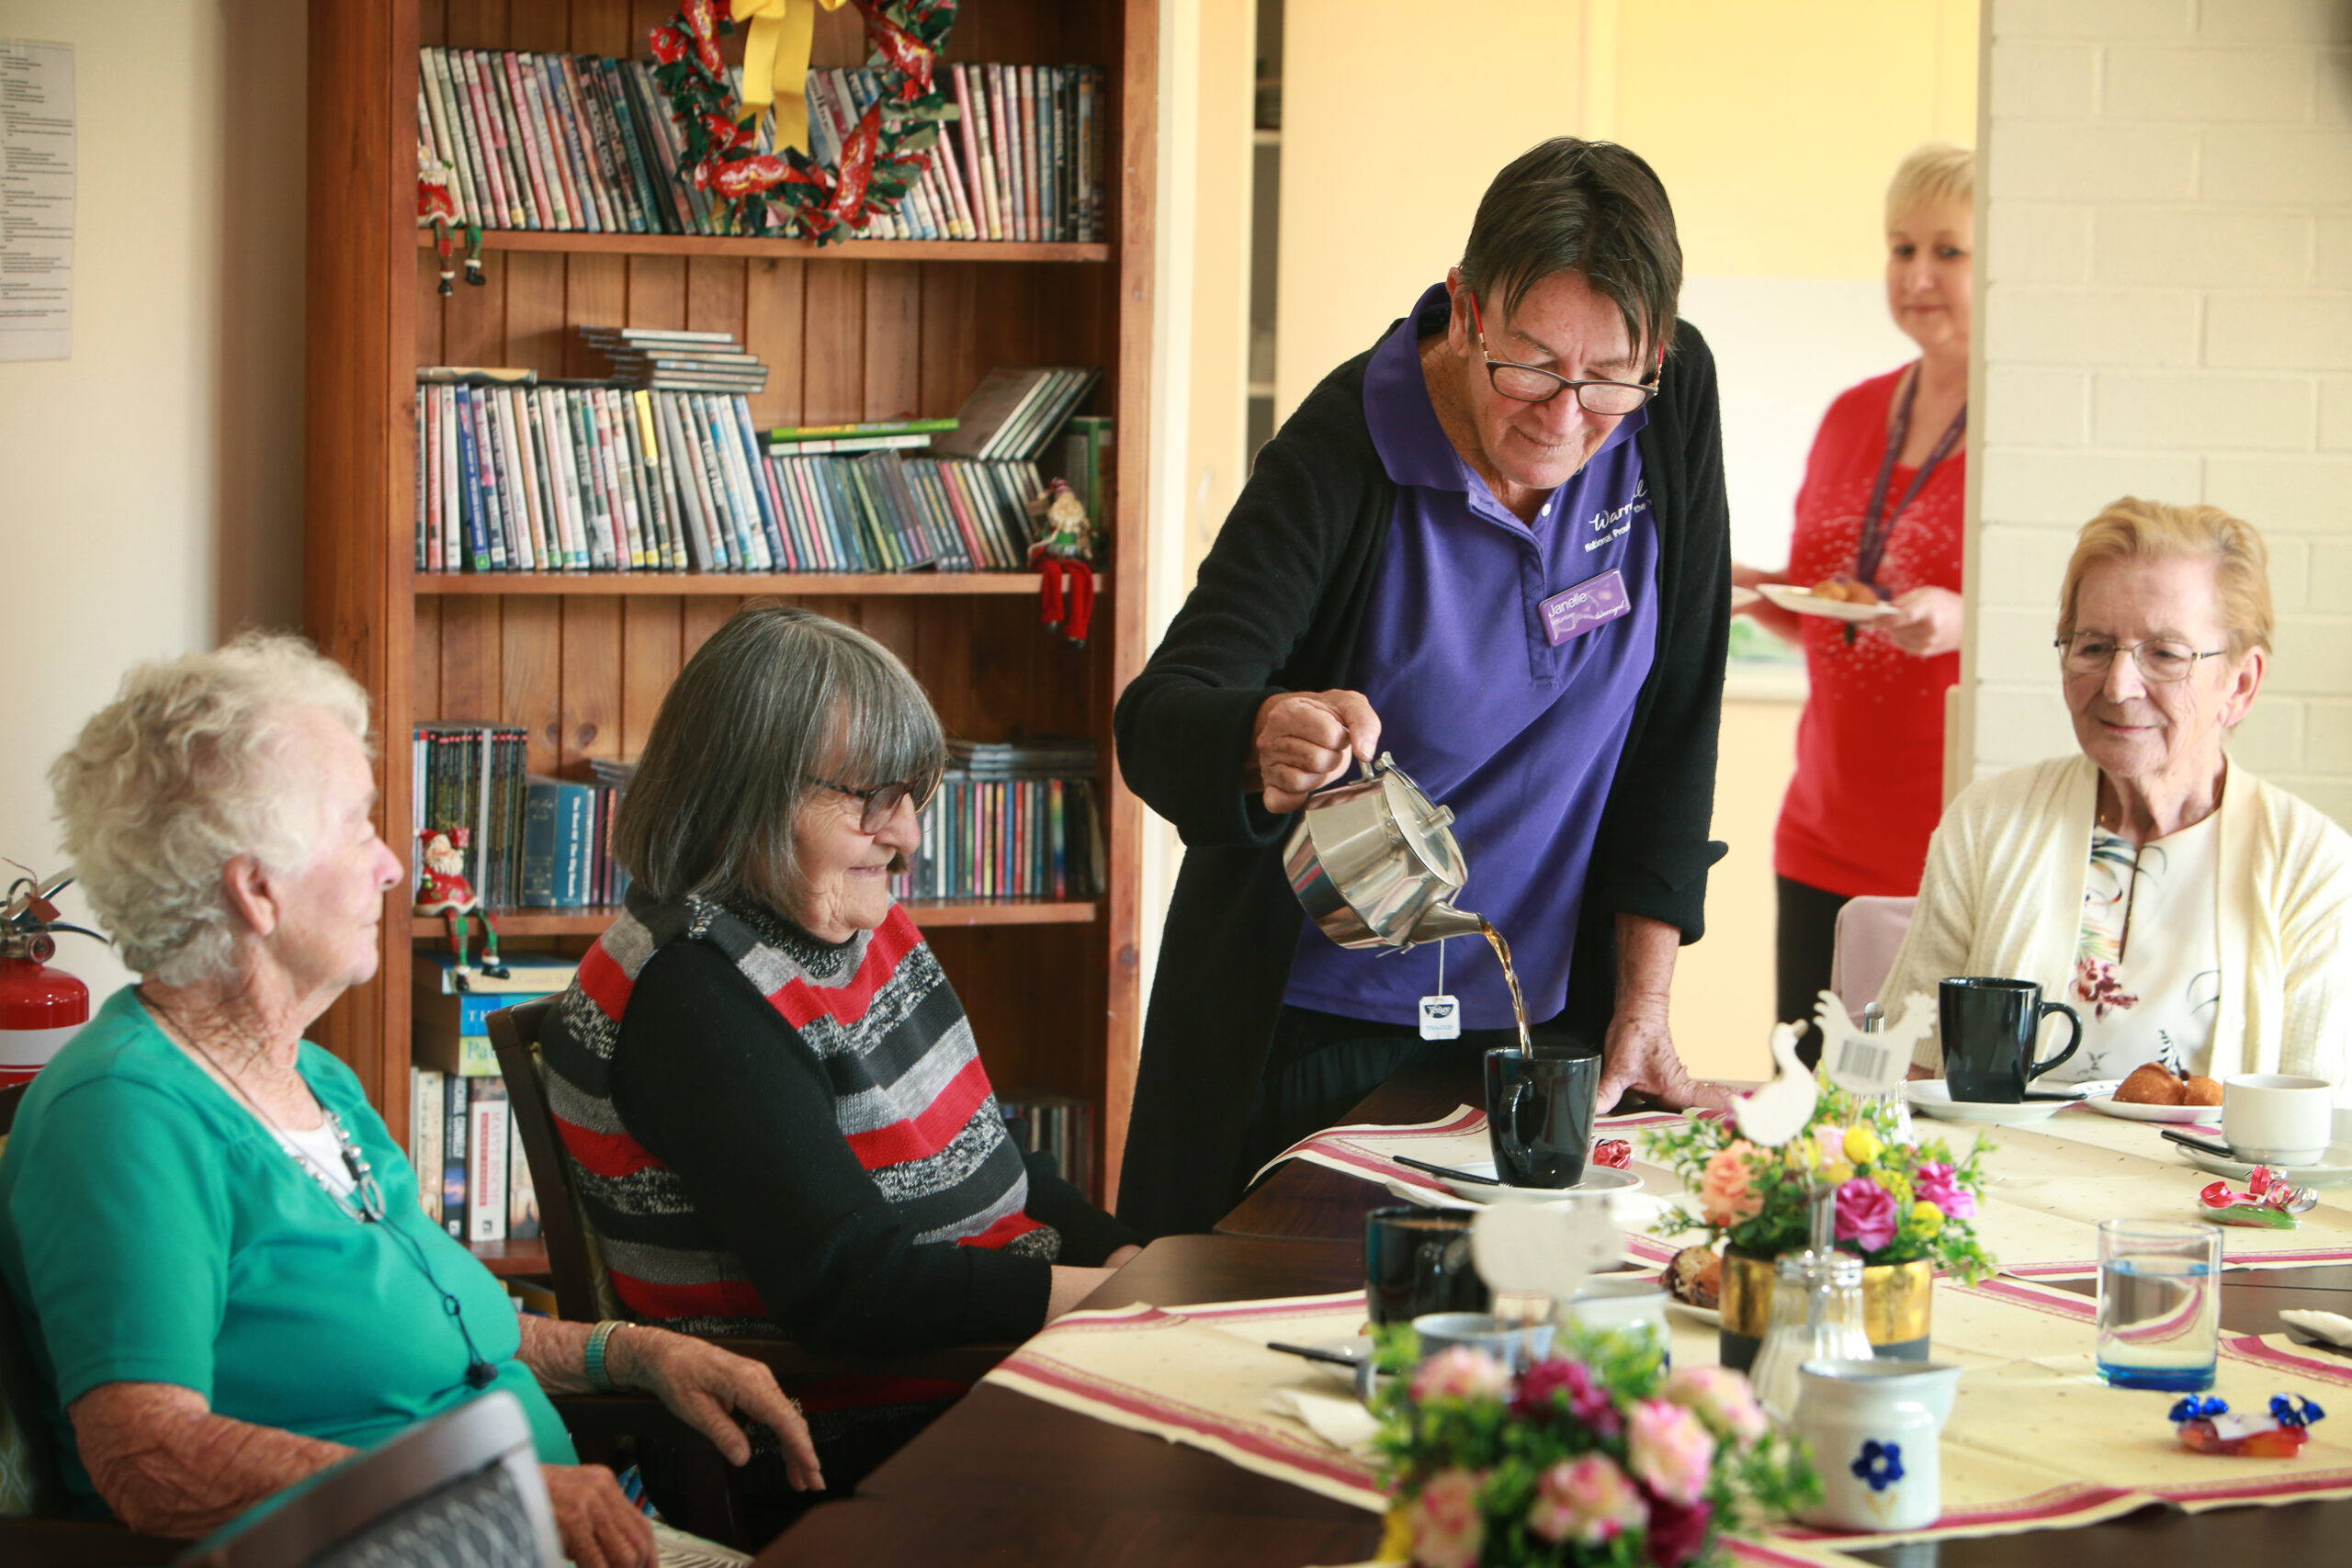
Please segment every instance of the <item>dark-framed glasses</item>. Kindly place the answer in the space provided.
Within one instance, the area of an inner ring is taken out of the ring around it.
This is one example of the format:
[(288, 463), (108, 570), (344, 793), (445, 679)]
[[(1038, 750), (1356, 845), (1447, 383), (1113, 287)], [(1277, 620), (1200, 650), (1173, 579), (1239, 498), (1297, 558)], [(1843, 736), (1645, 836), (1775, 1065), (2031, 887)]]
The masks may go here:
[(1588, 412), (1609, 416), (1628, 415), (1644, 406), (1657, 390), (1656, 381), (1633, 383), (1612, 380), (1575, 381), (1542, 367), (1495, 359), (1487, 347), (1477, 296), (1472, 290), (1470, 299), (1478, 343), (1494, 390), (1510, 400), (1532, 403), (1546, 403), (1565, 390), (1573, 390), (1581, 407)]
[(891, 819), (902, 801), (911, 799), (919, 815), (936, 793), (940, 781), (936, 775), (923, 781), (896, 781), (867, 788), (856, 788), (831, 780), (811, 779), (811, 784), (859, 800), (862, 809), (858, 830), (870, 835), (880, 831)]
[(2156, 638), (2123, 646), (2107, 633), (2077, 632), (2073, 637), (2057, 639), (2054, 645), (2062, 650), (2062, 665), (2069, 674), (2105, 676), (2117, 656), (2129, 651), (2145, 681), (2155, 683), (2178, 682), (2188, 677), (2202, 659), (2222, 656), (2226, 649), (2199, 650), (2178, 638)]

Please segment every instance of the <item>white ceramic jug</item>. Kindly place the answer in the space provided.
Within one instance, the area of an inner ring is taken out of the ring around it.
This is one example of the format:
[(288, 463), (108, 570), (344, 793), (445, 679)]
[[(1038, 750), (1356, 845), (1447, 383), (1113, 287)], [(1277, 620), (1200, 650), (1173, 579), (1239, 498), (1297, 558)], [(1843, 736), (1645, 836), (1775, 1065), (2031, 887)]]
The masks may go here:
[(1871, 1360), (1806, 1362), (1799, 1371), (1801, 1390), (1792, 1426), (1809, 1444), (1824, 1487), (1823, 1502), (1801, 1515), (1807, 1523), (1859, 1530), (1917, 1529), (1932, 1524), (1940, 1517), (1939, 1434), (1951, 1413), (1962, 1369), (1947, 1364)]

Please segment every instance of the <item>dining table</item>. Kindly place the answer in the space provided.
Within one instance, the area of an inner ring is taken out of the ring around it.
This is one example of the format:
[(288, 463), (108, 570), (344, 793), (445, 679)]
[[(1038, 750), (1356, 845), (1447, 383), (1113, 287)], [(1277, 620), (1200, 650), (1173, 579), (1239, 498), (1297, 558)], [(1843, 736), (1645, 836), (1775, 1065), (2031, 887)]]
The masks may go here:
[[(1234, 1465), (1216, 1454), (1106, 1423), (1002, 1386), (983, 1382), (871, 1474), (853, 1497), (816, 1506), (756, 1557), (760, 1568), (797, 1564), (991, 1564), (1008, 1568), (1283, 1568), (1358, 1563), (1374, 1557), (1382, 1520), (1361, 1507)], [(1363, 1287), (1364, 1216), (1397, 1201), (1377, 1183), (1296, 1159), (1268, 1172), (1211, 1233), (1158, 1239), (1085, 1302), (1090, 1310), (1148, 1303), (1161, 1308), (1346, 1292)], [(2258, 1564), (2333, 1562), (2352, 1538), (2352, 1501), (2319, 1501), (2188, 1513), (2162, 1505), (2077, 1528), (1902, 1543), (1849, 1553), (1889, 1568), (2147, 1568), (2152, 1562)], [(2221, 1322), (2233, 1334), (2278, 1334), (2280, 1310), (2300, 1307), (2352, 1313), (2352, 1265), (2228, 1270), (2222, 1279)], [(1401, 1070), (1349, 1113), (1348, 1122), (1395, 1126), (1428, 1122), (1482, 1099), (1475, 1059)], [(2091, 1294), (2096, 1281), (2079, 1279), (2056, 1287)]]

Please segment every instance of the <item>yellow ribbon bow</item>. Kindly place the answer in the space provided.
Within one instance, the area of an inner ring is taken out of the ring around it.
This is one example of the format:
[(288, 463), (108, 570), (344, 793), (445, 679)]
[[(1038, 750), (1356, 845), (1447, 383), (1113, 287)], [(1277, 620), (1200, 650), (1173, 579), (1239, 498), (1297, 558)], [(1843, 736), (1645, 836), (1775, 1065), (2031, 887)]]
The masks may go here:
[(847, 0), (730, 0), (732, 20), (749, 23), (743, 71), (741, 118), (756, 128), (759, 117), (773, 106), (776, 116), (775, 146), (779, 150), (788, 145), (810, 152), (806, 88), (817, 6), (837, 11)]

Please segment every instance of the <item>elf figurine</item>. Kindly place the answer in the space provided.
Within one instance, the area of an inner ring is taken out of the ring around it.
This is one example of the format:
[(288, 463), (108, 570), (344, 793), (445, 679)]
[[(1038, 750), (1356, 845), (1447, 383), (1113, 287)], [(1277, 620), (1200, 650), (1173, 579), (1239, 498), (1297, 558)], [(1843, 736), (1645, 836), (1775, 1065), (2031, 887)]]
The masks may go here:
[(497, 930), (464, 873), (464, 851), (470, 840), (469, 829), (459, 828), (447, 830), (428, 829), (419, 830), (427, 886), (413, 906), (415, 914), (427, 915), (445, 915), (456, 960), (453, 981), (458, 991), (470, 991), (473, 971), (468, 961), (467, 915), (477, 915), (482, 923), (484, 948), (481, 972), (492, 978), (508, 978), (509, 971), (499, 960)]
[[(1032, 510), (1039, 515), (1039, 536), (1028, 549), (1028, 563), (1041, 574), (1041, 622), (1047, 626), (1062, 626), (1072, 645), (1083, 648), (1089, 633), (1093, 599), (1093, 573), (1091, 566), (1093, 529), (1082, 504), (1065, 479), (1055, 479)], [(1064, 604), (1064, 579), (1068, 588), (1067, 614)]]
[[(461, 212), (450, 190), (451, 172), (423, 141), (418, 142), (417, 227), (432, 229), (435, 237), (435, 249), (440, 260), (438, 293), (445, 297), (452, 295), (453, 226), (461, 222)], [(468, 284), (480, 287), (486, 283), (480, 258), (482, 232), (478, 225), (465, 225), (469, 248), (465, 263)]]

